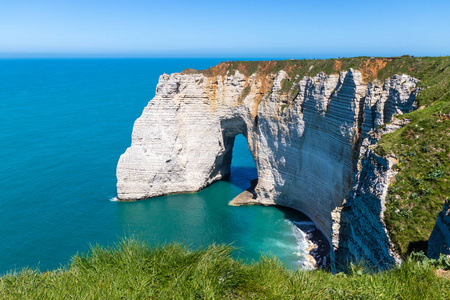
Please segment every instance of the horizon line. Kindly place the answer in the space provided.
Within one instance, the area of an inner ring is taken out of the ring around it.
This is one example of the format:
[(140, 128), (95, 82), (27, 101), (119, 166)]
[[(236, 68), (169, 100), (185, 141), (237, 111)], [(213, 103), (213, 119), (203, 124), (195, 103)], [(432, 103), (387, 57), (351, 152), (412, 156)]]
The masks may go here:
[(306, 60), (337, 59), (362, 57), (377, 58), (402, 57), (404, 56), (417, 57), (441, 57), (450, 56), (450, 55), (412, 55), (408, 54), (396, 55), (351, 55), (347, 56), (321, 55), (316, 56), (304, 55), (300, 56), (294, 55), (245, 55), (219, 55), (215, 56), (209, 55), (182, 55), (178, 56), (168, 55), (134, 55), (128, 54), (121, 55), (103, 54), (95, 53), (82, 55), (73, 53), (42, 53), (38, 54), (34, 53), (21, 54), (13, 53), (0, 53), (0, 60), (11, 59), (222, 59), (231, 60), (229, 59), (237, 60), (241, 59), (262, 60)]

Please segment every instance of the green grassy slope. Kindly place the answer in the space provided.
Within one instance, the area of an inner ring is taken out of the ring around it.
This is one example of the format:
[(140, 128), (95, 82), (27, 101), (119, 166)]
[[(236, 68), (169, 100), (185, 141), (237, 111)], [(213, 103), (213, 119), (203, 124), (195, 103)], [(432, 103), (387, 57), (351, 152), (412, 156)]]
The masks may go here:
[(151, 248), (134, 239), (125, 239), (112, 248), (95, 247), (86, 255), (76, 255), (68, 268), (42, 273), (26, 270), (0, 277), (0, 299), (7, 299), (241, 299), (422, 299), (450, 299), (448, 272), (441, 270), (437, 272), (442, 276), (437, 276), (436, 269), (429, 263), (409, 260), (400, 268), (374, 274), (368, 274), (360, 267), (351, 267), (348, 274), (339, 273), (335, 276), (325, 271), (290, 271), (274, 258), (264, 258), (252, 264), (245, 264), (230, 258), (230, 246), (214, 245), (202, 250), (190, 251), (179, 245)]
[(393, 133), (384, 136), (379, 142), (379, 152), (394, 154), (400, 162), (396, 167), (399, 172), (394, 183), (391, 184), (388, 194), (386, 205), (387, 209), (385, 219), (390, 235), (398, 250), (402, 255), (414, 250), (426, 250), (426, 244), (433, 228), (438, 214), (442, 209), (444, 201), (450, 194), (450, 58), (445, 56), (440, 58), (418, 58), (411, 62), (415, 69), (410, 74), (420, 79), (419, 85), (422, 89), (418, 96), (418, 102), (421, 108), (411, 113), (400, 116), (410, 120), (410, 124)]

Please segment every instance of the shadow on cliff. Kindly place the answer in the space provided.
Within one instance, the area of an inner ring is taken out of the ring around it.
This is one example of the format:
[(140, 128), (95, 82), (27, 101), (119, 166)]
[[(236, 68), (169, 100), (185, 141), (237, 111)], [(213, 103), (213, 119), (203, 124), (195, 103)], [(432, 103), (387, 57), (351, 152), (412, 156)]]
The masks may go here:
[(419, 241), (414, 241), (409, 243), (406, 255), (408, 256), (409, 255), (413, 252), (418, 252), (423, 251), (426, 256), (428, 252), (428, 240), (421, 240)]

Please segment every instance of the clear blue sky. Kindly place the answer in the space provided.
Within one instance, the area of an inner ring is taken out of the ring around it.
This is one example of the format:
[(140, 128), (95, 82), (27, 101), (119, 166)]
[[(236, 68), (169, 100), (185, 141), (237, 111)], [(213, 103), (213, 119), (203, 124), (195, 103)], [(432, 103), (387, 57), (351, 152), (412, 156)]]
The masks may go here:
[(416, 55), (450, 55), (450, 0), (424, 1), (409, 0), (375, 1), (316, 0), (306, 1), (277, 0), (239, 1), (197, 1), (93, 0), (0, 0), (0, 56), (84, 56), (181, 57), (263, 57), (267, 58), (296, 57), (327, 57), (369, 55), (386, 56), (407, 54)]

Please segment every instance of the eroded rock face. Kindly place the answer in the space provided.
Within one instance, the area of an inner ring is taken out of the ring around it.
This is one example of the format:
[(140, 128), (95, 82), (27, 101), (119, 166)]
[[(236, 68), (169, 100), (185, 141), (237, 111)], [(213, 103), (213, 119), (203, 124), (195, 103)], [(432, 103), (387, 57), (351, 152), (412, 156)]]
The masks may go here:
[(377, 155), (374, 150), (377, 142), (384, 134), (392, 132), (405, 125), (408, 121), (400, 120), (396, 120), (384, 127), (370, 131), (367, 137), (363, 139), (359, 151), (356, 168), (353, 179), (353, 186), (351, 191), (342, 206), (337, 207), (332, 213), (332, 242), (333, 250), (331, 254), (333, 263), (332, 268), (336, 271), (344, 269), (346, 262), (363, 260), (369, 263), (374, 267), (380, 269), (386, 269), (399, 263), (400, 259), (391, 242), (384, 222), (385, 200), (390, 180), (396, 175), (396, 171), (392, 168), (398, 161), (393, 157), (385, 157)]
[[(200, 73), (161, 75), (158, 85), (155, 98), (150, 102), (134, 126), (131, 146), (120, 158), (117, 169), (118, 200), (136, 200), (174, 193), (197, 191), (229, 174), (230, 170), (232, 148), (236, 134), (242, 134), (247, 137), (249, 148), (254, 158), (258, 174), (258, 183), (255, 189), (256, 198), (251, 201), (265, 205), (283, 205), (299, 210), (309, 216), (334, 246), (336, 254), (343, 248), (352, 255), (333, 255), (334, 259), (343, 260), (352, 257), (369, 257), (369, 262), (384, 258), (390, 262), (395, 259), (395, 253), (390, 253), (390, 242), (382, 221), (383, 203), (389, 181), (390, 164), (364, 150), (361, 155), (367, 158), (366, 162), (358, 161), (361, 141), (375, 127), (391, 120), (393, 114), (401, 113), (412, 110), (416, 93), (415, 87), (418, 80), (406, 75), (395, 76), (387, 80), (382, 85), (376, 83), (364, 84), (359, 71), (351, 69), (338, 75), (318, 74), (314, 77), (289, 78), (286, 72), (264, 75), (254, 74), (247, 78), (237, 71), (231, 74), (208, 77)], [(370, 228), (365, 231), (344, 231), (346, 221), (340, 226), (341, 219), (348, 220), (348, 213), (340, 218), (345, 198), (355, 206), (354, 212), (379, 221), (380, 228), (372, 233)], [(369, 240), (371, 235), (384, 238), (386, 243), (368, 245), (360, 238), (360, 234), (369, 234)], [(294, 80), (291, 91), (282, 90), (284, 80)], [(358, 202), (354, 199), (359, 190), (368, 195)], [(368, 202), (380, 209), (373, 211), (365, 207)], [(374, 190), (370, 185), (375, 182), (381, 182)], [(364, 171), (357, 171), (356, 165), (360, 163)], [(372, 138), (364, 149), (377, 141)], [(371, 165), (373, 159), (380, 161)]]
[(443, 254), (450, 255), (450, 205), (447, 199), (444, 205), (443, 209), (439, 214), (434, 228), (430, 236), (428, 244), (428, 256), (432, 258), (438, 259), (441, 253)]

